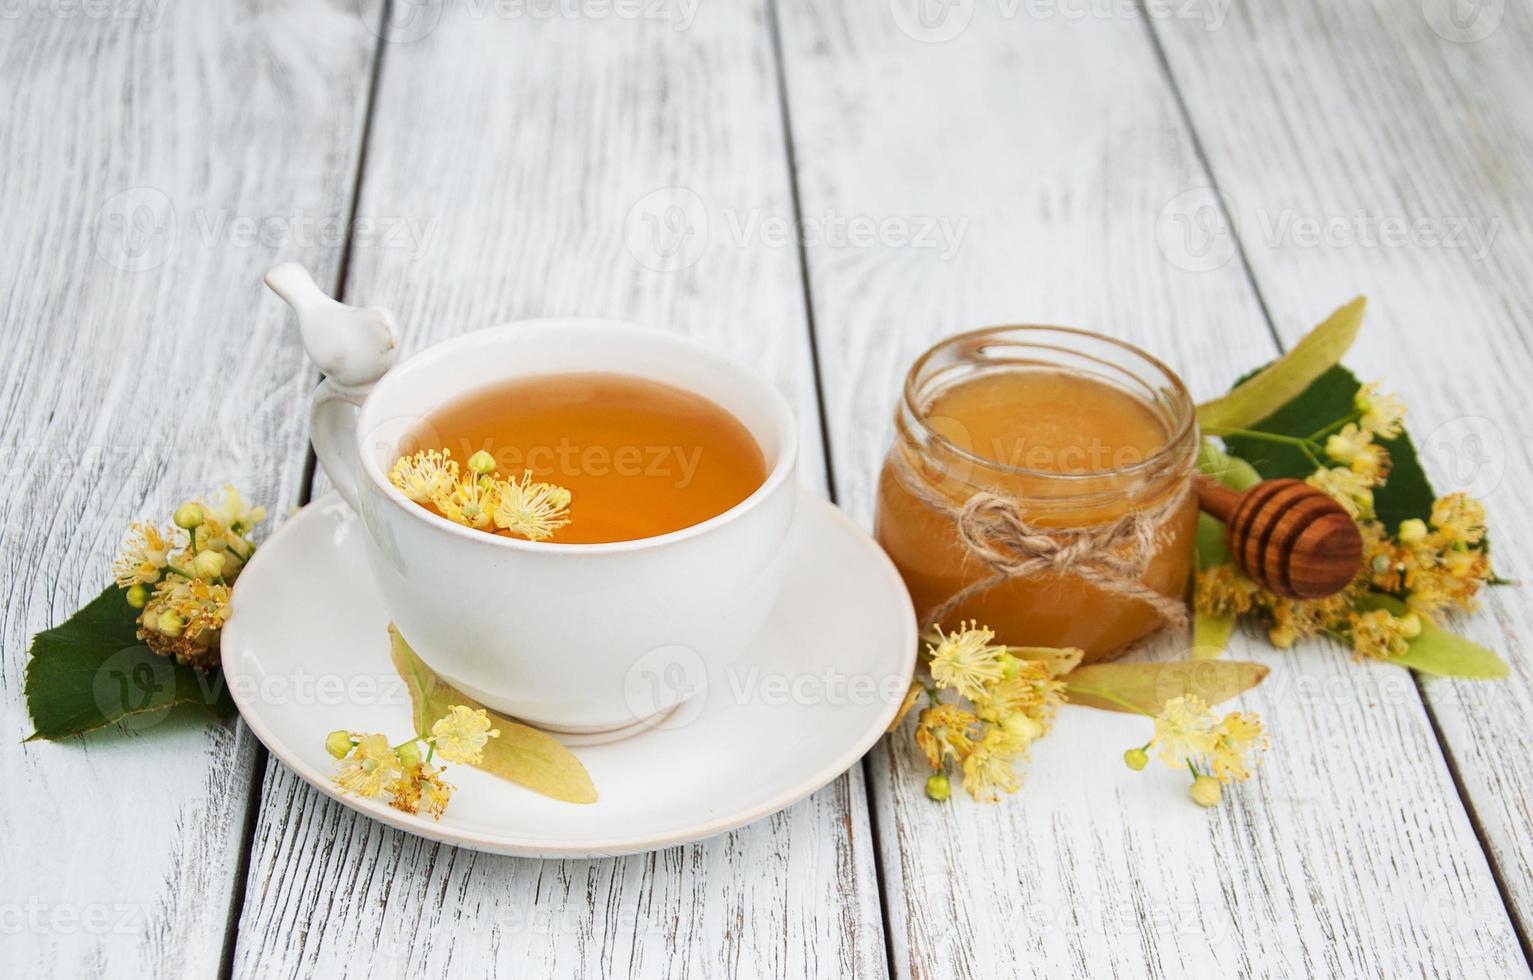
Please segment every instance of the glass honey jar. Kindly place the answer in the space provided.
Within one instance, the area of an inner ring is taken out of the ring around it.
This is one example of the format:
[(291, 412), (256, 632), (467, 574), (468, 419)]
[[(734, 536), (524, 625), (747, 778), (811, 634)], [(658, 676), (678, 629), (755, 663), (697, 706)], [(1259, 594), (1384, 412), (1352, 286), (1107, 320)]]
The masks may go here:
[(896, 413), (896, 436), (880, 476), (875, 534), (903, 576), (923, 625), (953, 629), (966, 619), (989, 627), (1008, 645), (1081, 648), (1087, 662), (1111, 658), (1163, 626), (1184, 627), (1198, 506), (1191, 487), (1198, 441), (1194, 404), (1181, 380), (1159, 361), (1131, 345), (1087, 331), (1042, 325), (985, 328), (948, 338), (921, 355), (909, 371)]

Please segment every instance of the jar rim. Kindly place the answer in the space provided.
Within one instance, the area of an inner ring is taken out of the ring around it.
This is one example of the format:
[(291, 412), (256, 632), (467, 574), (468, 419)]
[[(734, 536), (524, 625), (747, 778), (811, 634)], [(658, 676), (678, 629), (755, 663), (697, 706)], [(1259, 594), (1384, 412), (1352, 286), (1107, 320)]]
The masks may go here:
[[(1079, 328), (1044, 324), (1000, 324), (973, 329), (948, 336), (934, 344), (917, 357), (905, 377), (902, 399), (904, 409), (926, 435), (961, 460), (1001, 474), (1057, 481), (1097, 481), (1119, 477), (1129, 478), (1165, 467), (1187, 451), (1182, 445), (1192, 436), (1197, 426), (1195, 403), (1182, 378), (1161, 360), (1135, 345), (1104, 334)], [(919, 402), (920, 375), (931, 359), (946, 349), (992, 336), (1018, 332), (1031, 336), (1059, 336), (1083, 338), (1105, 343), (1128, 353), (1164, 376), (1180, 407), (1174, 432), (1169, 433), (1165, 443), (1139, 461), (1125, 466), (1071, 473), (1016, 466), (986, 457), (960, 446), (928, 423), (926, 412)], [(1197, 442), (1193, 437), (1193, 453)]]

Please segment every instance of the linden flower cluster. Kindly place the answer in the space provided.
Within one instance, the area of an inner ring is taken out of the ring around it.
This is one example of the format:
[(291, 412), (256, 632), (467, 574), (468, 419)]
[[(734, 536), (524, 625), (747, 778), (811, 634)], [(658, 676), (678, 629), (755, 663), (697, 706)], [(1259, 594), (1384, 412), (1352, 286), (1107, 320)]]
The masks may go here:
[[(1327, 429), (1323, 452), (1336, 466), (1320, 468), (1306, 481), (1333, 496), (1358, 522), (1365, 546), (1363, 567), (1355, 581), (1342, 593), (1316, 601), (1287, 600), (1259, 587), (1230, 563), (1198, 572), (1193, 599), (1198, 610), (1213, 616), (1236, 616), (1256, 610), (1270, 622), (1269, 637), (1273, 645), (1287, 650), (1299, 640), (1326, 633), (1349, 641), (1357, 658), (1384, 659), (1401, 655), (1432, 618), (1449, 610), (1474, 611), (1480, 588), (1494, 577), (1485, 547), (1486, 515), (1483, 506), (1460, 492), (1437, 500), (1428, 519), (1403, 520), (1393, 537), (1375, 517), (1373, 491), (1387, 481), (1390, 465), (1388, 452), (1372, 440), (1399, 437), (1405, 408), (1396, 397), (1379, 394), (1375, 383), (1359, 391), (1352, 416)], [(1401, 616), (1379, 608), (1360, 608), (1358, 602), (1375, 591), (1402, 599), (1408, 609)]]
[(1125, 751), (1124, 759), (1129, 768), (1141, 772), (1147, 765), (1152, 747), (1166, 765), (1174, 769), (1186, 768), (1191, 774), (1190, 796), (1199, 806), (1212, 807), (1221, 803), (1223, 784), (1246, 781), (1259, 755), (1268, 747), (1268, 737), (1257, 714), (1233, 711), (1217, 722), (1207, 704), (1194, 694), (1168, 700), (1154, 720), (1154, 737), (1143, 746)]
[[(1065, 701), (1064, 687), (1044, 661), (1017, 658), (1007, 646), (993, 644), (994, 632), (971, 622), (949, 635), (937, 630), (927, 650), (931, 687), (913, 685), (905, 707), (909, 708), (924, 690), (930, 705), (919, 712), (914, 739), (936, 773), (927, 780), (926, 795), (937, 801), (949, 799), (951, 788), (946, 771), (949, 761), (961, 771), (963, 788), (976, 800), (995, 802), (999, 791), (1014, 793), (1021, 785), (1015, 766), (1024, 759), (1030, 743), (1045, 734), (1059, 705)], [(940, 691), (952, 691), (969, 704), (943, 701)], [(1057, 651), (1079, 662), (1080, 651)]]
[(389, 805), (412, 815), (424, 811), (438, 821), (449, 803), (455, 788), (440, 778), (446, 767), (433, 765), (435, 755), (450, 763), (473, 764), (481, 763), (487, 742), (501, 733), (492, 726), (486, 711), (456, 704), (432, 726), (430, 735), (419, 735), (393, 746), (384, 734), (339, 730), (329, 733), (324, 744), (328, 752), (338, 760), (334, 782), (342, 792), (368, 798), (388, 797)]
[(156, 653), (205, 671), (220, 663), (219, 637), (229, 612), (229, 600), (233, 583), (256, 549), (249, 532), (265, 517), (265, 508), (248, 504), (234, 487), (226, 484), (220, 501), (187, 501), (175, 510), (169, 529), (145, 522), (134, 522), (113, 566), (114, 581), (125, 590), (128, 604), (141, 611), (138, 617), (138, 637)]
[(1391, 467), (1387, 450), (1374, 442), (1374, 438), (1393, 439), (1401, 435), (1405, 406), (1396, 396), (1381, 394), (1377, 382), (1362, 387), (1355, 398), (1353, 416), (1320, 433), (1325, 437), (1324, 454), (1336, 466), (1320, 466), (1307, 482), (1325, 492), (1343, 506), (1354, 519), (1367, 520), (1372, 518), (1374, 506), (1373, 490), (1386, 482)]
[(450, 449), (421, 451), (398, 459), (390, 471), (390, 481), (412, 501), (430, 505), (449, 520), (484, 531), (503, 530), (535, 541), (547, 538), (570, 522), (567, 511), (572, 497), (568, 490), (552, 484), (531, 481), (531, 470), (525, 470), (519, 480), (500, 477), (493, 455), (481, 450), (470, 456), (461, 477), (457, 461), (452, 459)]

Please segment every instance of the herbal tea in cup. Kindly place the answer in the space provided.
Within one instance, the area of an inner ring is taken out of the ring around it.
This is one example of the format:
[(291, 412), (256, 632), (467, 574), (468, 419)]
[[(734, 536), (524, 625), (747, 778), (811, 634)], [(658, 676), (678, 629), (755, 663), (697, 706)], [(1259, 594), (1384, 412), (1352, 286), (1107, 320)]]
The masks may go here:
[[(391, 472), (391, 480), (414, 501), (440, 515), (492, 533), (571, 544), (631, 541), (685, 529), (726, 512), (754, 492), (766, 478), (766, 459), (750, 432), (734, 415), (710, 399), (668, 384), (628, 374), (586, 372), (523, 376), (469, 391), (429, 414), (411, 436), (419, 451), (402, 457)], [(434, 467), (448, 471), (439, 476), (429, 471)]]
[[(399, 632), (436, 674), (468, 697), (525, 722), (558, 731), (611, 736), (655, 721), (682, 702), (701, 699), (747, 651), (773, 609), (786, 572), (786, 545), (795, 510), (798, 427), (783, 396), (762, 376), (671, 332), (598, 319), (568, 318), (495, 325), (431, 344), (391, 369), (398, 343), (393, 318), (383, 309), (346, 306), (325, 296), (301, 267), (287, 263), (268, 272), (267, 283), (293, 305), (308, 354), (328, 376), (312, 397), (310, 419), (317, 459), (358, 521), (336, 520), (336, 534), (361, 533), (379, 597)], [(467, 523), (442, 516), (433, 491), (437, 490)], [(412, 470), (393, 477), (402, 457)]]

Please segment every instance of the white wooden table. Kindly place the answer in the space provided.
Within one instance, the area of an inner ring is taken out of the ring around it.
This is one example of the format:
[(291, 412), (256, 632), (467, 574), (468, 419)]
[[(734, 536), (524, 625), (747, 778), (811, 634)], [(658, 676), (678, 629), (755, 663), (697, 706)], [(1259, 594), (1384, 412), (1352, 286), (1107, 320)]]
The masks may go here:
[(1272, 678), (1245, 701), (1271, 724), (1274, 746), (1257, 777), (1213, 813), (1189, 806), (1180, 781), (1129, 774), (1119, 752), (1144, 738), (1141, 720), (1072, 709), (1038, 750), (1023, 794), (1000, 806), (929, 803), (911, 746), (886, 743), (812, 799), (740, 831), (664, 852), (604, 861), (520, 861), (453, 849), (389, 830), (321, 797), (266, 754), (245, 727), (183, 720), (67, 744), (30, 743), (20, 689), (28, 639), (95, 593), (127, 521), (229, 479), (282, 515), (314, 493), (303, 406), (314, 381), (284, 307), (258, 283), (269, 264), (299, 259), (348, 300), (392, 307), (409, 348), (495, 321), (578, 312), (666, 324), (768, 372), (797, 406), (808, 447), (802, 478), (867, 523), (900, 373), (926, 344), (959, 328), (1016, 320), (1087, 325), (1151, 348), (1208, 396), (1360, 291), (1372, 299), (1356, 368), (1406, 392), (1438, 488), (1473, 489), (1490, 505), (1499, 571), (1515, 579), (1533, 574), (1532, 468), (1519, 424), (1533, 367), (1533, 10), (1525, 0), (1160, 0), (1143, 9), (1112, 0), (532, 0), (522, 3), (351, 0), (30, 0), (0, 6), (0, 230), (0, 402), (3, 671), (0, 675), (0, 972), (8, 976), (1080, 976), (1526, 976), (1533, 919), (1533, 672), (1528, 659), (1533, 603), (1524, 589), (1498, 589), (1467, 632), (1513, 662), (1506, 683), (1423, 682), (1321, 646), (1281, 654), (1248, 637), (1233, 652), (1272, 665)]

